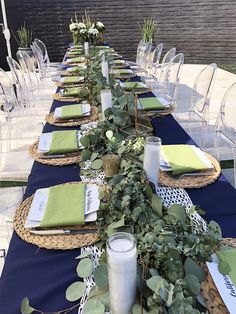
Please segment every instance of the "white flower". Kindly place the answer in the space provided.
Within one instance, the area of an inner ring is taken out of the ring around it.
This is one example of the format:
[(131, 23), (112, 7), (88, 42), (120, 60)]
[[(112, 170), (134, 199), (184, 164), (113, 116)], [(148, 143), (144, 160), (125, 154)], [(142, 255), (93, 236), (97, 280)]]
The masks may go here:
[(99, 34), (99, 32), (96, 28), (92, 28), (92, 26), (88, 31), (88, 33), (95, 36)]
[(77, 23), (71, 23), (69, 26), (70, 31), (72, 31), (72, 32), (77, 29), (78, 25)]
[(82, 22), (78, 23), (78, 28), (83, 29), (87, 28), (85, 27), (87, 26), (83, 23)]
[(79, 32), (81, 33), (79, 34), (83, 34), (87, 33), (87, 30), (83, 28), (82, 29), (81, 28)]
[(104, 28), (105, 27), (103, 23), (98, 21), (96, 24), (97, 27), (100, 28)]

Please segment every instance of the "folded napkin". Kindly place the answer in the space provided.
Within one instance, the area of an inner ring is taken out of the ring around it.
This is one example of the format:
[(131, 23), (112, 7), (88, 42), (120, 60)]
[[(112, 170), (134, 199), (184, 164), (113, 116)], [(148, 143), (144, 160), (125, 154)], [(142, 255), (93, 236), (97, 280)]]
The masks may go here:
[(79, 116), (83, 115), (83, 108), (81, 104), (76, 104), (74, 105), (70, 105), (62, 106), (61, 109), (61, 114), (60, 118), (63, 119), (67, 119), (81, 117)]
[(209, 168), (199, 157), (190, 145), (162, 145), (161, 148), (161, 153), (163, 157), (169, 164), (172, 169), (174, 175), (178, 175), (186, 173), (200, 171), (209, 169)]
[(124, 82), (123, 85), (125, 88), (130, 90), (138, 88), (146, 88), (147, 86), (147, 85), (141, 82)]
[(120, 74), (130, 74), (134, 72), (129, 69), (119, 69), (118, 72)]
[(225, 250), (224, 250), (216, 252), (217, 255), (220, 261), (225, 261), (229, 265), (231, 269), (229, 273), (229, 276), (235, 287), (236, 287), (236, 249), (227, 249)]
[(115, 65), (120, 64), (124, 64), (126, 62), (123, 60), (115, 60), (113, 61)]
[(84, 57), (76, 57), (68, 59), (67, 58), (67, 63), (80, 63), (85, 61)]
[(54, 186), (49, 189), (49, 194), (43, 218), (40, 224), (40, 227), (51, 227), (75, 225), (83, 225), (84, 223), (85, 202), (85, 198), (86, 184), (81, 182), (80, 184), (76, 184), (61, 186)]
[(50, 148), (48, 153), (52, 155), (55, 154), (61, 154), (73, 152), (77, 151), (78, 149), (77, 130), (68, 130), (66, 131), (56, 131), (52, 132), (52, 138)]
[(73, 49), (77, 48), (78, 49), (83, 49), (83, 46), (81, 45), (72, 45), (71, 48)]
[(69, 84), (74, 84), (83, 82), (83, 77), (73, 76), (69, 76), (67, 77), (63, 77), (63, 83), (66, 84), (66, 83)]
[(73, 87), (75, 88), (70, 88), (64, 89), (64, 91), (62, 95), (66, 97), (87, 97), (88, 95), (88, 91), (85, 89), (78, 87)]
[(139, 98), (139, 101), (142, 106), (143, 109), (148, 110), (161, 110), (165, 108), (165, 106), (155, 97), (150, 97), (146, 98)]

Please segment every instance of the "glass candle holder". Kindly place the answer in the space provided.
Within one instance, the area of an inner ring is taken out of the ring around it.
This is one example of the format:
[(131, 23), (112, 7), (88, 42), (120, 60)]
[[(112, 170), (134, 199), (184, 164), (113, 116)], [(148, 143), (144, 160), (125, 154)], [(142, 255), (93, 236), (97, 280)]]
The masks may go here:
[(107, 108), (111, 108), (112, 106), (112, 93), (110, 89), (105, 89), (101, 90), (101, 100), (102, 112), (104, 118), (104, 112)]
[(107, 241), (106, 249), (107, 253), (108, 269), (109, 289), (110, 295), (110, 301), (112, 314), (130, 314), (136, 297), (137, 257), (136, 241), (134, 237), (130, 234), (122, 232), (119, 232), (112, 235)]
[(147, 177), (149, 181), (155, 185), (156, 186), (158, 185), (160, 166), (160, 157), (161, 143), (161, 139), (158, 137), (152, 136), (145, 138), (144, 149), (144, 156), (143, 167)]
[(89, 54), (89, 42), (84, 42), (84, 52), (86, 56)]

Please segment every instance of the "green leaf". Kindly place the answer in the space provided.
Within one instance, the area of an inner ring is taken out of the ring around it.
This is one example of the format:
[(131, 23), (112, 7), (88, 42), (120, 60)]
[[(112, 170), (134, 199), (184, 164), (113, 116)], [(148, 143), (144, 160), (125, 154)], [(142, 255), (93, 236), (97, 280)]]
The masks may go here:
[(126, 150), (126, 149), (125, 145), (123, 145), (119, 147), (117, 151), (118, 155), (121, 156)]
[(99, 200), (102, 200), (105, 196), (104, 189), (100, 187), (98, 191), (98, 196)]
[(108, 287), (108, 274), (107, 265), (105, 264), (101, 265), (99, 265), (96, 269), (94, 275), (94, 280), (96, 284), (99, 288), (103, 289), (107, 287)]
[(157, 293), (158, 293), (160, 289), (164, 286), (164, 279), (160, 276), (154, 276), (150, 278), (146, 281), (148, 287), (153, 291)]
[(107, 130), (109, 131), (105, 131), (107, 132), (105, 133), (107, 138), (110, 140), (111, 140), (113, 136), (113, 132), (111, 130)]
[(147, 199), (151, 200), (153, 196), (153, 192), (151, 187), (150, 184), (146, 184), (144, 191), (145, 195), (147, 198)]
[(200, 293), (200, 283), (198, 279), (195, 275), (189, 274), (187, 274), (185, 278), (187, 285), (192, 294), (196, 296)]
[(101, 159), (97, 159), (93, 161), (91, 167), (92, 169), (97, 170), (101, 169), (103, 165), (103, 163)]
[(88, 135), (86, 135), (80, 138), (80, 140), (81, 145), (82, 145), (87, 148), (88, 147), (90, 146), (90, 139)]
[(206, 276), (205, 272), (204, 271), (192, 258), (188, 257), (187, 258), (185, 262), (184, 267), (186, 274), (190, 274), (194, 275), (198, 278), (200, 282), (203, 282), (205, 280)]
[(218, 264), (218, 269), (221, 274), (225, 275), (229, 274), (230, 270), (231, 272), (231, 268), (230, 265), (226, 262), (228, 261), (220, 261)]
[(83, 278), (87, 278), (88, 277), (92, 274), (93, 270), (93, 266), (92, 262), (90, 258), (85, 258), (81, 260), (78, 265), (76, 270), (79, 277)]
[(34, 308), (30, 306), (29, 301), (30, 300), (26, 297), (22, 300), (21, 305), (21, 313), (24, 314), (30, 314), (34, 312), (35, 310)]
[(84, 161), (90, 159), (91, 152), (87, 149), (83, 149), (81, 153), (82, 159)]
[(105, 108), (104, 115), (106, 118), (112, 115), (113, 113), (111, 108), (107, 108), (106, 110)]
[(94, 161), (99, 155), (99, 153), (94, 153), (96, 152), (92, 153), (92, 154), (90, 158), (91, 161)]
[(121, 227), (125, 225), (124, 218), (124, 214), (121, 219), (118, 221), (111, 223), (108, 227), (108, 229), (115, 229)]
[(77, 256), (75, 259), (82, 259), (91, 255), (91, 251), (86, 251), (88, 252), (85, 252)]
[(152, 208), (154, 211), (155, 212), (160, 216), (162, 216), (162, 201), (161, 197), (160, 197), (155, 194), (153, 194), (152, 197)]
[(78, 281), (73, 283), (67, 288), (66, 293), (66, 298), (67, 300), (72, 302), (77, 300), (81, 298), (84, 294), (85, 293), (86, 287), (85, 283)]
[(190, 215), (194, 214), (196, 211), (196, 206), (194, 205), (192, 205), (188, 213)]
[(89, 299), (91, 299), (93, 298), (101, 302), (102, 302), (105, 307), (105, 310), (108, 311), (110, 310), (110, 301), (109, 288), (108, 286), (104, 289), (99, 288), (96, 284), (95, 287), (94, 285), (90, 291), (89, 295)]
[(186, 219), (186, 214), (184, 206), (178, 204), (175, 204), (171, 205), (168, 209), (168, 213), (169, 215), (174, 217), (178, 220), (182, 221), (183, 223)]
[(105, 307), (100, 301), (96, 300), (91, 299), (93, 300), (88, 300), (85, 304), (83, 309), (82, 314), (104, 314), (105, 310)]
[(132, 314), (139, 314), (144, 313), (142, 314), (147, 314), (147, 313), (144, 308), (143, 308), (138, 304), (134, 304), (132, 308)]
[(208, 225), (208, 233), (214, 238), (220, 240), (222, 239), (222, 233), (221, 228), (218, 223), (214, 221), (210, 221)]

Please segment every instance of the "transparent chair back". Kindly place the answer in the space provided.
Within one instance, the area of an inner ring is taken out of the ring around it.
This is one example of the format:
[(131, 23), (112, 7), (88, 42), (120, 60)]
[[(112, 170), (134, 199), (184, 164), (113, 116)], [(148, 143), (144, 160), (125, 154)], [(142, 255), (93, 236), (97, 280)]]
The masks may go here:
[(14, 87), (12, 82), (10, 78), (4, 70), (0, 68), (0, 77), (1, 91), (3, 110), (9, 114), (9, 111), (13, 108), (19, 105), (18, 100), (16, 96)]
[(165, 74), (166, 75), (164, 79), (165, 93), (166, 97), (172, 100), (172, 102), (176, 101), (178, 84), (179, 83), (179, 79), (183, 63), (184, 63), (184, 55), (183, 53), (179, 53), (171, 60), (167, 68), (167, 70)]
[(213, 63), (204, 68), (198, 75), (194, 83), (190, 104), (190, 111), (194, 111), (205, 120), (208, 121), (209, 105), (212, 88), (217, 66), (215, 63)]
[(31, 46), (31, 48), (35, 56), (37, 63), (38, 70), (39, 72), (40, 78), (42, 81), (45, 77), (46, 73), (45, 73), (46, 71), (44, 62), (42, 53), (40, 49), (37, 45), (38, 44), (34, 43)]
[(19, 56), (19, 61), (24, 71), (27, 75), (27, 78), (29, 82), (31, 90), (32, 89), (38, 91), (39, 85), (39, 81), (35, 66), (35, 58), (30, 56), (27, 52), (21, 53), (21, 52), (17, 55)]
[(34, 42), (36, 43), (41, 50), (42, 52), (43, 57), (43, 61), (48, 64), (50, 63), (50, 60), (48, 54), (46, 44), (45, 46), (44, 42), (37, 38), (35, 38)]
[(163, 43), (161, 43), (152, 50), (150, 52), (147, 58), (147, 67), (149, 71), (150, 74), (154, 74), (153, 72), (154, 68), (158, 66), (162, 51), (163, 47)]
[(144, 43), (144, 42), (143, 38), (139, 43), (137, 48), (136, 59), (136, 63), (139, 64), (140, 52), (142, 47)]
[(147, 57), (152, 47), (152, 40), (151, 42), (145, 43), (144, 42), (141, 48), (140, 49), (138, 57), (137, 55), (138, 60), (137, 64), (141, 65), (144, 69), (145, 68), (147, 61)]
[(236, 90), (236, 82), (229, 87), (224, 96), (222, 100), (220, 111), (216, 122), (216, 131), (220, 131), (228, 137), (232, 142), (236, 143)]
[(158, 63), (155, 69), (155, 73), (157, 77), (160, 82), (165, 80), (166, 73), (165, 73), (169, 64), (174, 57), (176, 53), (176, 48), (174, 47), (167, 51), (162, 60), (160, 70), (160, 72), (159, 76), (157, 72), (158, 70)]

